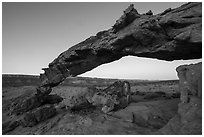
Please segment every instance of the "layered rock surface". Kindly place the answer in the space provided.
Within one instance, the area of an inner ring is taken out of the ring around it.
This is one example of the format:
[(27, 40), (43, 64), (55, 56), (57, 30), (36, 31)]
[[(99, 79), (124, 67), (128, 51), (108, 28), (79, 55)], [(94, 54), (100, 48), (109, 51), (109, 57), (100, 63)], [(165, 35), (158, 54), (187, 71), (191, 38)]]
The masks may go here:
[(167, 125), (160, 129), (157, 133), (160, 134), (202, 134), (202, 93), (202, 63), (196, 63), (198, 64), (184, 65), (177, 67), (177, 69), (179, 80), (179, 84), (181, 95), (181, 103), (179, 103), (178, 107), (178, 111), (176, 115), (169, 121)]
[(124, 56), (131, 55), (141, 57), (155, 58), (169, 61), (183, 59), (197, 59), (202, 57), (202, 3), (187, 3), (175, 9), (168, 9), (161, 14), (153, 15), (150, 11), (146, 14), (139, 14), (135, 8), (131, 5), (126, 9), (120, 19), (118, 19), (111, 29), (99, 32), (96, 36), (92, 36), (80, 43), (70, 48), (66, 51), (60, 54), (54, 61), (49, 64), (49, 68), (44, 68), (45, 73), (41, 74), (42, 86), (46, 87), (47, 86), (53, 87), (56, 86), (63, 81), (66, 77), (79, 75), (96, 67), (102, 64), (114, 61), (119, 59)]
[(64, 99), (55, 94), (50, 95), (44, 94), (39, 93), (34, 90), (30, 90), (32, 91), (27, 91), (21, 95), (13, 99), (11, 105), (9, 106), (7, 115), (10, 116), (8, 120), (4, 121), (2, 125), (2, 133), (5, 134), (13, 130), (20, 125), (21, 126), (28, 127), (32, 127), (56, 115), (56, 111), (57, 109), (56, 105)]

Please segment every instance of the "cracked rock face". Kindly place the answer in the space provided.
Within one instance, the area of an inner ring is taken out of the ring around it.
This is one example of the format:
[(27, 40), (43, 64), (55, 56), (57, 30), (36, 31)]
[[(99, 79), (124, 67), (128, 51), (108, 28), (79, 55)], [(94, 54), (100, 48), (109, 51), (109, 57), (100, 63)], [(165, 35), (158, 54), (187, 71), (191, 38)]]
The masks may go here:
[(125, 81), (117, 81), (108, 87), (102, 90), (98, 90), (97, 88), (89, 88), (86, 92), (77, 94), (69, 98), (66, 104), (69, 107), (74, 110), (85, 108), (87, 108), (90, 106), (100, 107), (102, 111), (102, 112), (107, 113), (111, 111), (123, 108), (128, 106), (130, 95), (130, 86), (129, 82)]
[(175, 9), (166, 9), (163, 13), (155, 15), (151, 12), (144, 14), (139, 14), (132, 4), (124, 11), (124, 13), (109, 30), (102, 31), (93, 36), (90, 37), (80, 43), (75, 45), (59, 55), (54, 61), (50, 63), (48, 68), (44, 68), (45, 73), (41, 75), (41, 87), (54, 87), (61, 83), (66, 77), (78, 75), (91, 70), (99, 65), (117, 60), (124, 56), (131, 55), (140, 57), (157, 58), (157, 59), (170, 61), (184, 59), (184, 60), (191, 59), (198, 59), (202, 57), (202, 3), (187, 3)]
[(202, 63), (196, 63), (198, 64), (182, 65), (178, 67), (177, 68), (178, 75), (179, 79), (179, 85), (181, 96), (180, 101), (181, 99), (181, 103), (180, 104), (179, 102), (177, 115), (176, 115), (169, 121), (167, 125), (162, 128), (158, 131), (158, 134), (202, 134)]
[(105, 113), (107, 113), (114, 110), (123, 108), (128, 106), (130, 94), (130, 86), (129, 82), (125, 81), (117, 81), (105, 89), (101, 91), (96, 92), (89, 101), (91, 103), (95, 106), (102, 106), (102, 111)]
[(195, 96), (199, 98), (202, 98), (202, 64), (200, 61), (200, 63), (193, 65), (183, 65), (176, 68), (178, 69), (176, 69), (178, 73), (179, 81), (179, 86), (181, 94), (181, 101), (182, 103), (186, 103), (189, 102), (189, 97), (191, 96)]
[(54, 95), (50, 95), (37, 93), (33, 93), (29, 95), (26, 94), (21, 96), (12, 103), (12, 106), (10, 106), (11, 114), (20, 115), (31, 110), (39, 107), (45, 104), (56, 104), (62, 101), (64, 99), (59, 96), (55, 94)]

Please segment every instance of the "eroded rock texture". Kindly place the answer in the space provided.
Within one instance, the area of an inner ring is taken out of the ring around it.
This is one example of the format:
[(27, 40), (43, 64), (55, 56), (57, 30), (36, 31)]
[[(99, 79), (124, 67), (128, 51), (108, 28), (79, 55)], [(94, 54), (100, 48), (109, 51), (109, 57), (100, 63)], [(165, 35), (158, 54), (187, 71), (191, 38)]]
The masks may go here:
[[(14, 130), (15, 128), (19, 126), (28, 127), (32, 127), (52, 117), (56, 115), (57, 112), (55, 106), (51, 104), (48, 104), (41, 106), (37, 108), (33, 109), (23, 113), (22, 115), (18, 116), (14, 116), (14, 115), (7, 121), (2, 124), (2, 133), (5, 134), (10, 131)], [(36, 103), (35, 101), (34, 103)]]
[(155, 58), (169, 61), (183, 59), (197, 59), (202, 57), (202, 3), (187, 3), (178, 8), (174, 9), (166, 9), (163, 13), (155, 15), (150, 11), (145, 14), (139, 14), (135, 8), (131, 5), (126, 9), (120, 19), (118, 19), (111, 29), (99, 32), (96, 36), (92, 36), (80, 43), (70, 48), (66, 51), (60, 54), (54, 61), (49, 64), (49, 68), (44, 68), (45, 73), (41, 75), (42, 87), (52, 87), (56, 86), (63, 81), (66, 77), (79, 75), (96, 67), (102, 64), (114, 61), (119, 59), (124, 56), (131, 55), (141, 57)]
[(178, 112), (168, 123), (168, 124), (158, 131), (158, 134), (202, 134), (202, 98), (201, 94), (202, 90), (202, 63), (197, 63), (199, 64), (183, 65), (178, 67), (177, 70), (179, 78), (179, 84), (181, 95), (181, 102), (178, 106)]
[(11, 114), (20, 115), (31, 110), (39, 107), (45, 104), (56, 104), (62, 101), (64, 99), (57, 95), (50, 95), (38, 93), (33, 93), (31, 94), (24, 94), (16, 99), (12, 104), (12, 105), (10, 106)]
[(115, 109), (123, 108), (128, 106), (130, 94), (130, 86), (129, 82), (123, 81), (125, 82), (119, 81), (117, 81), (105, 89), (94, 94), (90, 101), (93, 105), (102, 105), (102, 111), (105, 113), (107, 113)]
[(108, 113), (109, 112), (120, 108), (120, 109), (128, 106), (130, 95), (130, 86), (129, 82), (125, 81), (117, 81), (108, 87), (102, 90), (98, 90), (97, 88), (89, 88), (87, 91), (87, 92), (77, 94), (69, 98), (66, 104), (69, 107), (73, 110), (78, 109), (87, 108), (90, 106), (102, 107), (101, 108), (101, 109), (104, 113)]
[(25, 113), (23, 117), (20, 121), (21, 125), (25, 127), (28, 127), (26, 126), (30, 127), (34, 126), (39, 123), (55, 115), (56, 114), (56, 110), (54, 106), (55, 105), (46, 105), (42, 106), (26, 113)]
[(179, 81), (179, 86), (181, 94), (181, 99), (182, 103), (186, 103), (189, 102), (189, 97), (191, 96), (195, 96), (199, 98), (202, 98), (202, 64), (200, 61), (200, 63), (193, 65), (183, 65), (176, 68), (178, 69), (176, 69), (178, 73)]

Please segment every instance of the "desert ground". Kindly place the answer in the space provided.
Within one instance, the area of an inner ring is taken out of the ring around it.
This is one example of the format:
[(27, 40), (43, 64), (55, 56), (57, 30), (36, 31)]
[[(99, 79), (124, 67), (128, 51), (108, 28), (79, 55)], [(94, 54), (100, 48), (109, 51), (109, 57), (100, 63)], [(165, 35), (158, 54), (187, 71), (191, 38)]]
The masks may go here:
[[(88, 91), (88, 87), (96, 87), (99, 89), (103, 89), (118, 80), (114, 79), (107, 79), (81, 78), (83, 77), (68, 79), (61, 85), (54, 88), (51, 94), (56, 94), (63, 98), (62, 102), (55, 104), (57, 109), (57, 113), (49, 119), (42, 121), (35, 126), (29, 127), (18, 126), (12, 129), (6, 129), (6, 126), (9, 121), (15, 118), (10, 113), (10, 108), (15, 101), (22, 97), (35, 92), (38, 84), (39, 84), (38, 77), (28, 76), (3, 76), (2, 103), (2, 114), (3, 134), (14, 135), (25, 134), (30, 135), (34, 134), (51, 135), (73, 135), (90, 134), (95, 135), (100, 134), (110, 134), (108, 135), (117, 134), (129, 135), (144, 134), (156, 134), (158, 130), (164, 126), (176, 113), (178, 108), (177, 106), (180, 101), (179, 96), (175, 96), (178, 92), (178, 80), (160, 81), (134, 80), (130, 80), (131, 90), (131, 95), (132, 102), (126, 107), (112, 112), (108, 114), (104, 114), (99, 107), (86, 107), (72, 111), (66, 104), (70, 104), (70, 99), (74, 96), (83, 96)], [(155, 93), (163, 93), (161, 94), (153, 94)]]

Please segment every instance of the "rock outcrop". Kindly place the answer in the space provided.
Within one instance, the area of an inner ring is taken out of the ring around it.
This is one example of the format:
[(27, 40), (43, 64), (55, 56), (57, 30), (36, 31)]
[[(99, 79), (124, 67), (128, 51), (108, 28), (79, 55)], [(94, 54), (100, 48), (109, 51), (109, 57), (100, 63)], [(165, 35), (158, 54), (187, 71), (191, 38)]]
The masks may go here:
[(48, 104), (41, 106), (37, 108), (31, 110), (23, 113), (22, 115), (18, 116), (14, 116), (9, 120), (3, 123), (2, 126), (2, 130), (3, 134), (5, 134), (10, 131), (14, 130), (15, 128), (19, 126), (28, 127), (32, 127), (56, 115), (57, 112), (55, 106), (51, 104)]
[(117, 81), (108, 87), (102, 90), (100, 90), (96, 88), (88, 88), (87, 92), (81, 92), (70, 97), (68, 100), (66, 104), (67, 106), (73, 110), (85, 108), (87, 108), (90, 106), (100, 107), (103, 112), (106, 113), (121, 108), (127, 107), (128, 104), (130, 100), (130, 86), (129, 82), (125, 81)]
[(49, 68), (44, 68), (45, 73), (41, 75), (42, 87), (54, 87), (61, 83), (66, 77), (79, 75), (96, 67), (102, 64), (111, 62), (119, 59), (124, 56), (131, 55), (141, 57), (155, 58), (168, 61), (184, 59), (184, 60), (191, 59), (197, 59), (202, 57), (202, 3), (188, 3), (174, 9), (168, 9), (161, 14), (153, 15), (151, 11), (146, 14), (139, 14), (132, 4), (126, 9), (120, 19), (116, 21), (112, 28), (108, 30), (102, 31), (80, 43), (75, 45), (59, 55), (54, 61), (49, 64)]
[(181, 95), (181, 103), (179, 103), (178, 108), (178, 113), (169, 121), (167, 125), (160, 129), (157, 133), (160, 134), (202, 134), (202, 93), (202, 63), (196, 63), (198, 64), (184, 65), (177, 67), (177, 69), (179, 80), (179, 84)]
[(10, 119), (2, 124), (2, 128), (3, 134), (5, 134), (13, 130), (17, 127), (19, 126), (30, 127), (35, 126), (35, 125), (48, 119), (55, 115), (57, 110), (58, 104), (59, 103), (64, 99), (55, 94), (50, 95), (46, 94), (42, 94), (41, 92), (37, 91), (30, 90), (23, 94), (11, 100), (13, 100), (13, 101), (9, 107), (8, 112), (9, 117), (10, 115)]
[(38, 95), (36, 92), (32, 92), (34, 93), (27, 95), (28, 94), (24, 94), (19, 97), (14, 101), (10, 107), (11, 113), (12, 114), (19, 115), (31, 110), (35, 108), (40, 107), (43, 103), (45, 99), (43, 95), (43, 94), (38, 93)]
[(160, 100), (164, 100), (179, 99), (181, 94), (177, 93), (167, 93), (159, 91), (160, 92), (131, 92), (129, 82), (125, 81), (117, 81), (104, 89), (99, 89), (95, 87), (91, 87), (85, 88), (76, 92), (76, 91), (72, 94), (70, 90), (68, 95), (67, 93), (67, 97), (64, 97), (64, 101), (63, 102), (66, 107), (72, 110), (80, 110), (89, 108), (94, 107), (100, 108), (104, 113), (108, 113), (112, 111), (116, 111), (122, 109), (126, 107), (131, 103), (146, 102)]
[(124, 82), (120, 81), (117, 81), (105, 89), (101, 91), (99, 91), (93, 95), (93, 97), (88, 101), (91, 103), (95, 106), (102, 106), (102, 111), (105, 113), (107, 113), (113, 110), (120, 109), (128, 106), (130, 95), (130, 86), (129, 82), (125, 81)]
[(202, 97), (202, 64), (200, 61), (200, 63), (193, 65), (183, 65), (176, 68), (178, 69), (176, 69), (178, 73), (179, 81), (179, 90), (181, 93), (181, 99), (182, 103), (186, 103), (189, 102), (189, 97), (191, 96), (195, 96), (201, 99)]
[(57, 95), (40, 94), (42, 93), (36, 92), (38, 93), (34, 93), (27, 95), (28, 94), (24, 95), (23, 95), (19, 97), (13, 102), (11, 108), (10, 106), (11, 114), (20, 115), (31, 110), (39, 107), (45, 104), (55, 104), (60, 102), (64, 99)]

